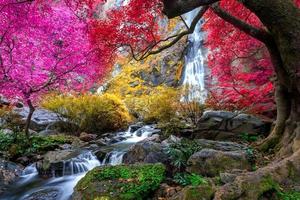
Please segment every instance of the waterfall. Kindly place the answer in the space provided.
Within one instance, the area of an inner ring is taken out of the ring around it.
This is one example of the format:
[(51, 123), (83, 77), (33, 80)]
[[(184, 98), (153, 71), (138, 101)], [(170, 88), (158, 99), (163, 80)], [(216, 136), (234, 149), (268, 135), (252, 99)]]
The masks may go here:
[[(196, 26), (194, 33), (188, 36), (189, 43), (186, 56), (185, 54), (185, 63), (183, 76), (182, 81), (184, 87), (185, 93), (182, 98), (182, 101), (190, 102), (191, 101), (199, 101), (200, 103), (204, 103), (207, 97), (207, 92), (205, 88), (205, 61), (206, 57), (204, 48), (203, 43), (205, 36), (204, 32), (201, 31), (201, 27), (203, 23), (201, 20)], [(195, 9), (184, 16), (188, 25), (190, 25), (195, 17), (199, 10)]]

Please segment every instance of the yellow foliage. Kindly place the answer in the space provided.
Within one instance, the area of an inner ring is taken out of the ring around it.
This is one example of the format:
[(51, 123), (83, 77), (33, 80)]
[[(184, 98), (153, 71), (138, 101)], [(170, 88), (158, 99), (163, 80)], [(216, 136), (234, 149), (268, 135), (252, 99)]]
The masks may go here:
[(42, 106), (47, 109), (51, 110), (58, 113), (79, 125), (81, 131), (93, 132), (112, 131), (120, 129), (126, 127), (131, 120), (130, 116), (127, 109), (120, 99), (116, 95), (108, 94), (98, 95), (94, 95), (84, 94), (86, 95), (74, 96), (49, 96), (42, 102)]
[(143, 116), (145, 121), (167, 122), (171, 120), (176, 117), (177, 108), (179, 103), (179, 94), (177, 90), (172, 88), (160, 87), (159, 86), (158, 91), (154, 92), (148, 97), (147, 101), (147, 105)]

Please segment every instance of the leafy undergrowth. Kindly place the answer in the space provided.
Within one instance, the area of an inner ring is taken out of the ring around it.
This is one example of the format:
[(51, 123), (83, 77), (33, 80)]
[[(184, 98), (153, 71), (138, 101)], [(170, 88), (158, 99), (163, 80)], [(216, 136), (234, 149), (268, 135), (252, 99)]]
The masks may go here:
[(165, 177), (165, 169), (164, 165), (160, 164), (137, 164), (139, 165), (119, 166), (108, 166), (103, 168), (99, 167), (91, 171), (80, 181), (76, 187), (76, 190), (80, 192), (82, 196), (81, 199), (118, 199), (122, 200), (137, 199), (141, 200), (149, 196), (149, 194), (157, 189)]
[(277, 195), (279, 200), (300, 200), (300, 192), (297, 192), (293, 191), (291, 192), (278, 192)]
[(178, 169), (181, 170), (185, 168), (187, 164), (187, 162), (191, 155), (200, 150), (201, 150), (201, 147), (194, 141), (186, 139), (184, 139), (180, 142), (171, 144), (166, 150), (166, 152), (169, 157), (171, 161), (171, 164)]
[(0, 152), (5, 152), (9, 153), (6, 156), (11, 159), (16, 158), (20, 156), (24, 156), (37, 153), (44, 153), (44, 152), (56, 149), (59, 145), (64, 144), (71, 144), (74, 140), (74, 138), (70, 136), (62, 135), (40, 136), (32, 136), (29, 138), (26, 137), (24, 133), (19, 133), (7, 134), (3, 133), (0, 129)]
[(198, 186), (203, 184), (207, 184), (208, 183), (206, 179), (203, 177), (199, 175), (192, 173), (193, 174), (185, 173), (177, 173), (176, 175), (175, 173), (174, 180), (175, 182), (183, 186), (191, 185), (194, 186)]

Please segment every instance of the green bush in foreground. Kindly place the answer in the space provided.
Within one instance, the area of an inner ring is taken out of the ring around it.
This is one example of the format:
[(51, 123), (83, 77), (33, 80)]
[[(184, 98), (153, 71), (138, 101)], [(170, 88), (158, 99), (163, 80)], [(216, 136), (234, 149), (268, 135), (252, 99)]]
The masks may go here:
[(148, 196), (153, 191), (157, 189), (165, 177), (165, 169), (164, 165), (160, 164), (140, 164), (136, 165), (123, 166), (125, 165), (115, 166), (100, 167), (91, 171), (80, 181), (76, 187), (76, 191), (80, 192), (82, 196), (81, 199), (108, 199), (129, 200), (134, 199), (141, 200)]
[(69, 136), (62, 135), (40, 136), (32, 136), (28, 139), (24, 133), (19, 133), (7, 134), (3, 133), (0, 129), (0, 151), (4, 152), (8, 152), (9, 156), (9, 158), (15, 158), (21, 156), (28, 155), (34, 153), (41, 153), (52, 150), (56, 149), (59, 145), (69, 143), (69, 144), (73, 142), (73, 137)]

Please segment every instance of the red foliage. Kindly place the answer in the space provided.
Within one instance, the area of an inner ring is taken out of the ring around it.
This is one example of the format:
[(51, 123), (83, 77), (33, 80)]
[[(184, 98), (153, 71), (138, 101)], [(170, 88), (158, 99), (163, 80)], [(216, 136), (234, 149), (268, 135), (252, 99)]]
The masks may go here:
[[(223, 109), (227, 109), (231, 110), (247, 108), (248, 111), (255, 112), (262, 112), (273, 107), (273, 87), (270, 79), (273, 73), (272, 64), (264, 44), (237, 29), (217, 16), (211, 10), (205, 16), (207, 20), (204, 27), (208, 34), (206, 45), (210, 51), (208, 55), (208, 65), (211, 69), (212, 80), (210, 87), (211, 95), (208, 100), (208, 104)], [(222, 0), (221, 7), (233, 15), (256, 27), (263, 28), (259, 20), (256, 16), (235, 0)]]
[(115, 4), (110, 8), (108, 7), (108, 3), (98, 4), (96, 6), (98, 15), (90, 20), (92, 27), (90, 32), (92, 41), (100, 47), (105, 49), (105, 52), (110, 52), (111, 55), (118, 50), (123, 50), (119, 48), (121, 47), (138, 52), (139, 52), (148, 47), (156, 40), (159, 38), (158, 33), (158, 27), (157, 20), (160, 15), (160, 9), (161, 5), (158, 0), (147, 1), (136, 0), (127, 2), (125, 0), (122, 4), (117, 6), (115, 1), (110, 1)]

